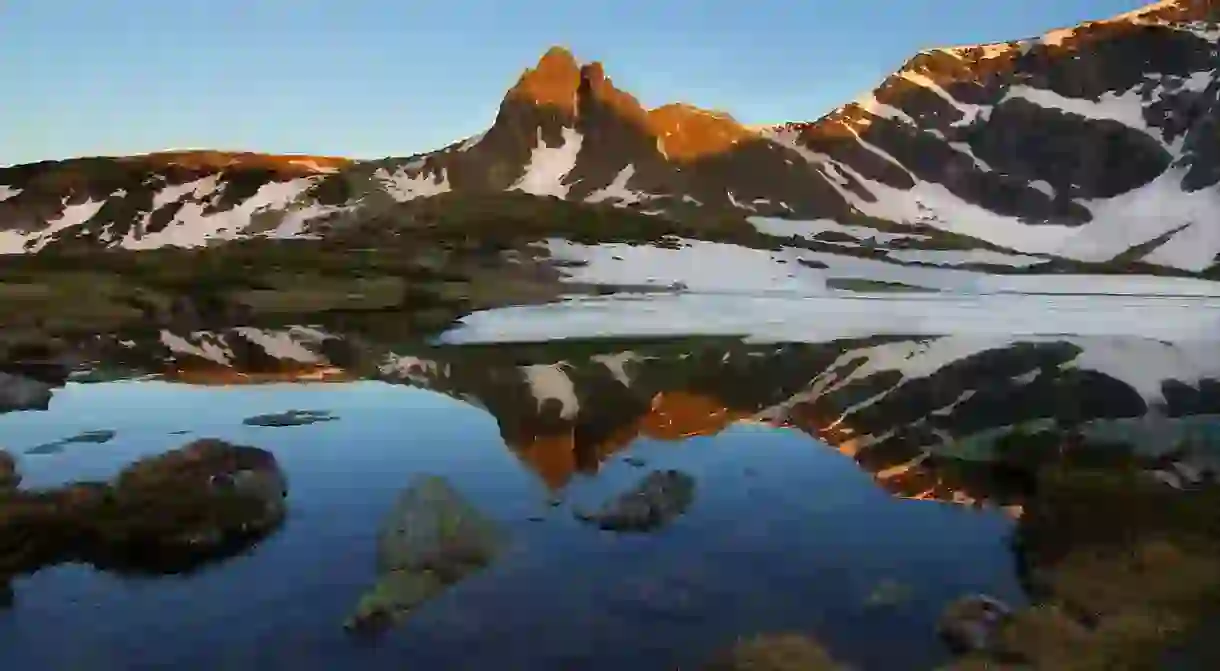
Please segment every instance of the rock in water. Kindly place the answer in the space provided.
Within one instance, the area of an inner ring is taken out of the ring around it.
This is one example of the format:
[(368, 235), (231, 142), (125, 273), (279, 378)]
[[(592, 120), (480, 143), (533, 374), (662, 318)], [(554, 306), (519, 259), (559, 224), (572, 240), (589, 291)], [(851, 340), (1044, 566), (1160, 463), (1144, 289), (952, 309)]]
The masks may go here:
[(0, 412), (33, 409), (47, 409), (52, 395), (51, 385), (28, 377), (0, 372)]
[(958, 599), (947, 606), (940, 619), (938, 626), (939, 633), (952, 650), (958, 653), (985, 652), (993, 652), (998, 642), (998, 635), (1001, 628), (1012, 615), (1012, 609), (1001, 601), (985, 595), (973, 595)]
[(333, 421), (338, 419), (328, 411), (322, 410), (290, 410), (282, 413), (258, 415), (243, 420), (244, 425), (277, 428), (308, 425), (316, 423)]
[(846, 668), (837, 663), (817, 640), (807, 635), (780, 633), (760, 635), (740, 641), (729, 650), (722, 652), (711, 662), (703, 667), (705, 671), (842, 671)]
[(676, 470), (652, 471), (633, 489), (608, 502), (594, 513), (576, 512), (578, 519), (594, 524), (605, 530), (631, 532), (643, 532), (658, 529), (687, 511), (694, 499), (695, 481), (691, 476)]
[(126, 467), (112, 483), (80, 482), (53, 489), (5, 492), (0, 498), (0, 574), (26, 572), (69, 561), (134, 572), (170, 573), (188, 570), (207, 561), (231, 556), (261, 540), (279, 526), (285, 515), (286, 480), (271, 452), (207, 438), (166, 453), (142, 459)]
[(21, 481), (21, 477), (17, 470), (15, 458), (6, 451), (0, 448), (0, 492), (17, 487)]
[(487, 566), (502, 553), (507, 545), (507, 538), (501, 529), (464, 499), (445, 479), (435, 476), (420, 476), (400, 494), (380, 531), (377, 543), (377, 583), (361, 597), (355, 612), (345, 626), (351, 630), (379, 630), (401, 621), (418, 605)]

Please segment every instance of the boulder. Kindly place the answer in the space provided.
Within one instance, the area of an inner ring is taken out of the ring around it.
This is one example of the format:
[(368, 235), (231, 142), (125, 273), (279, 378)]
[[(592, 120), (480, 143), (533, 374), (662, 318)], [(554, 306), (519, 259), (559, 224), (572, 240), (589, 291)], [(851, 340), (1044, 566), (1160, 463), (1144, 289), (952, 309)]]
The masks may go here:
[(719, 654), (708, 664), (704, 666), (705, 671), (841, 671), (846, 668), (835, 661), (817, 640), (807, 635), (786, 633), (761, 635), (738, 641), (732, 648)]
[(378, 631), (401, 621), (417, 606), (491, 564), (507, 547), (507, 538), (503, 531), (464, 499), (445, 479), (435, 476), (419, 476), (399, 496), (379, 531), (376, 556), (378, 580), (361, 598), (354, 613), (345, 625), (349, 630)]
[(578, 519), (595, 525), (604, 530), (627, 532), (644, 532), (658, 529), (686, 512), (694, 499), (695, 481), (691, 476), (676, 470), (652, 471), (631, 490), (608, 502), (594, 512), (575, 512)]
[(1006, 604), (990, 596), (978, 594), (959, 598), (948, 605), (942, 614), (938, 624), (938, 632), (953, 651), (960, 653), (985, 652), (994, 651), (998, 643), (1001, 629), (1012, 614), (1012, 609)]
[(36, 570), (44, 566), (73, 561), (124, 571), (166, 573), (188, 570), (210, 559), (230, 556), (261, 540), (280, 525), (285, 515), (286, 481), (273, 455), (263, 450), (205, 438), (179, 449), (135, 462), (110, 483), (81, 482), (50, 490), (18, 491), (0, 498), (0, 574)]
[(21, 480), (21, 476), (17, 470), (16, 461), (12, 455), (0, 448), (0, 492), (16, 488), (19, 484)]
[(27, 377), (4, 372), (0, 372), (0, 412), (20, 410), (40, 409), (44, 410), (48, 407), (52, 394), (52, 385)]

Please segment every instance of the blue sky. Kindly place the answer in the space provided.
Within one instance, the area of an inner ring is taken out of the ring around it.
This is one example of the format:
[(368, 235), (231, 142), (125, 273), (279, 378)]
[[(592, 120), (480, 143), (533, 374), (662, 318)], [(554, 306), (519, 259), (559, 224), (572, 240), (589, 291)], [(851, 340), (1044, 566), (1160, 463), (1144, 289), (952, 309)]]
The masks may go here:
[(490, 123), (505, 89), (552, 44), (568, 45), (581, 60), (602, 60), (616, 84), (636, 94), (649, 107), (677, 100), (727, 110), (747, 124), (811, 119), (867, 90), (916, 50), (932, 46), (1006, 40), (1139, 7), (1139, 0), (344, 0), (194, 0), (105, 2), (98, 0), (0, 0), (0, 165), (67, 156), (136, 153), (180, 146), (371, 157), (415, 153), (479, 131)]

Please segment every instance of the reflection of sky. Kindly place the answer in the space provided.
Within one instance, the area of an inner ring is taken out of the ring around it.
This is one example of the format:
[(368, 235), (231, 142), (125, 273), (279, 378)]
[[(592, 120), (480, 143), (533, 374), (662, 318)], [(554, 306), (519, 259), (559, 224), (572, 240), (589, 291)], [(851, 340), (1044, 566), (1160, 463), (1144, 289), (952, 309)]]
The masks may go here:
[[(143, 668), (515, 668), (560, 669), (685, 668), (709, 649), (744, 633), (778, 629), (814, 630), (852, 662), (886, 669), (899, 656), (931, 669), (939, 650), (932, 627), (942, 602), (964, 592), (984, 591), (1017, 599), (1003, 517), (944, 504), (892, 500), (849, 460), (798, 432), (739, 425), (717, 436), (670, 442), (640, 439), (628, 451), (654, 468), (679, 468), (697, 479), (695, 503), (688, 514), (659, 534), (625, 537), (595, 531), (572, 520), (570, 506), (550, 508), (544, 488), (506, 449), (489, 414), (427, 391), (373, 383), (217, 388), (148, 383), (71, 385), (57, 394), (50, 411), (0, 415), (0, 431), (13, 452), (88, 429), (115, 429), (119, 435), (108, 445), (69, 445), (62, 454), (20, 457), (31, 484), (110, 475), (135, 457), (182, 444), (192, 437), (168, 435), (182, 429), (274, 450), (289, 478), (289, 519), (286, 528), (249, 554), (189, 577), (126, 581), (65, 565), (17, 581), (17, 607), (0, 615), (0, 668)], [(402, 487), (416, 472), (442, 473), (481, 510), (510, 527), (513, 551), (489, 573), (471, 580), (416, 614), (409, 625), (375, 648), (352, 646), (339, 625), (373, 577), (375, 533)], [(587, 509), (630, 486), (647, 471), (624, 462), (613, 456), (597, 476), (577, 476), (567, 492), (569, 504)], [(243, 417), (290, 409), (330, 409), (340, 420), (303, 427), (243, 427)], [(864, 608), (868, 593), (882, 580), (896, 580), (913, 588), (913, 601), (889, 610)]]

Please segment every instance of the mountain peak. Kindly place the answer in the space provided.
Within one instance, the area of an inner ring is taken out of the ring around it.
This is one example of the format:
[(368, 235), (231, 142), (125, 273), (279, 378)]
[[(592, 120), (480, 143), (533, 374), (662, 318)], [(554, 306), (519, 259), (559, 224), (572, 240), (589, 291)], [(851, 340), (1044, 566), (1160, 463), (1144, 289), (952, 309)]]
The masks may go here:
[(742, 125), (728, 113), (704, 109), (684, 103), (672, 103), (654, 109), (648, 112), (650, 130), (661, 142), (668, 157), (677, 160), (689, 160), (726, 151), (746, 139), (755, 137), (759, 134)]
[(635, 96), (615, 86), (602, 63), (597, 61), (581, 64), (568, 49), (556, 46), (548, 49), (534, 67), (526, 70), (509, 94), (510, 98), (533, 105), (560, 108), (568, 117), (589, 119), (590, 110), (598, 108), (609, 111), (617, 117), (657, 140), (669, 159), (689, 160), (727, 150), (744, 138), (758, 135), (737, 122), (732, 116), (724, 112), (704, 109), (685, 103), (669, 103), (648, 111)]
[(574, 116), (577, 110), (576, 98), (581, 79), (581, 68), (573, 54), (566, 48), (559, 46), (552, 46), (541, 57), (535, 67), (525, 70), (509, 93), (510, 96), (538, 106), (550, 106), (559, 108)]

